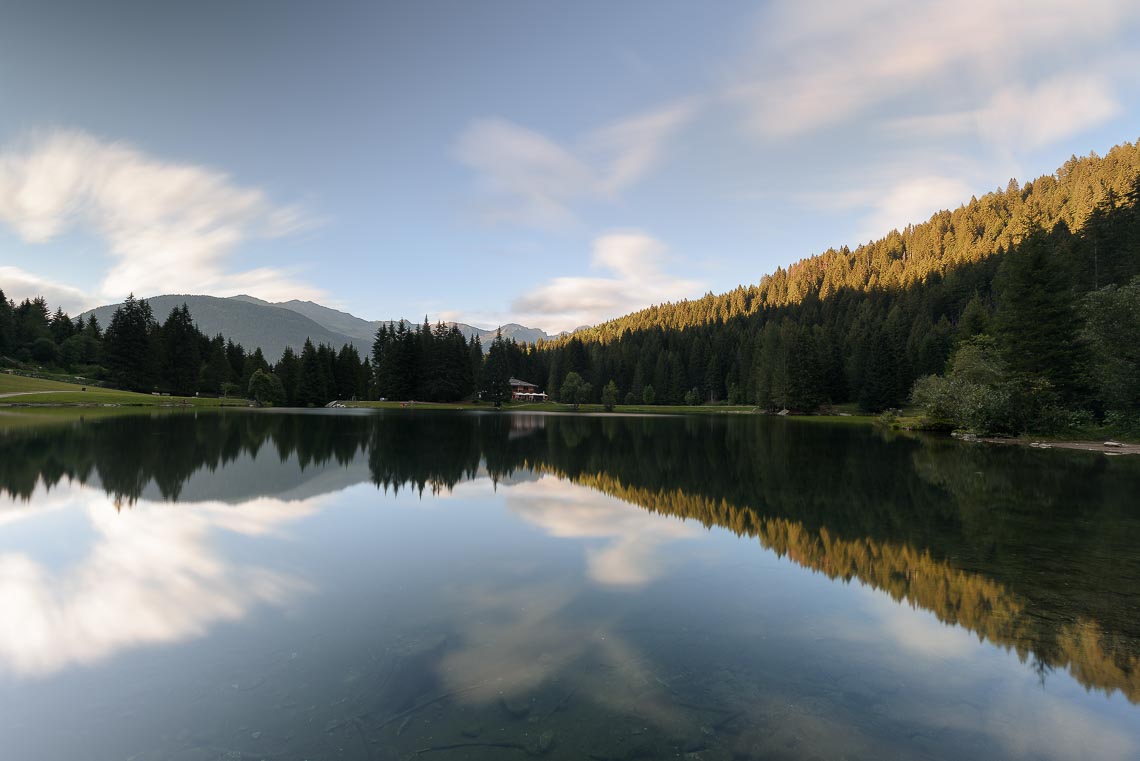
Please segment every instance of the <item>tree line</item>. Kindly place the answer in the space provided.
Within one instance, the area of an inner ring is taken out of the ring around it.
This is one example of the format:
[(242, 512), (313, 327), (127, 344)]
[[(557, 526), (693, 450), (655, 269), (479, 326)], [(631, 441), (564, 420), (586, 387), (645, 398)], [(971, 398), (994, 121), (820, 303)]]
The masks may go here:
[(324, 344), (316, 345), (307, 340), (299, 354), (288, 347), (273, 366), (258, 347), (250, 351), (221, 335), (207, 336), (197, 327), (186, 304), (173, 309), (163, 322), (157, 320), (148, 302), (130, 295), (114, 313), (104, 329), (93, 316), (73, 320), (59, 307), (53, 313), (42, 296), (15, 304), (0, 291), (0, 361), (21, 370), (33, 365), (50, 372), (65, 373), (126, 390), (172, 394), (178, 396), (209, 395), (244, 395), (266, 404), (297, 406), (321, 406), (334, 399), (369, 399), (373, 387), (370, 363), (349, 343), (337, 350)]
[(414, 328), (403, 322), (383, 325), (377, 332), (371, 356), (361, 357), (354, 345), (346, 344), (339, 349), (307, 340), (299, 352), (288, 346), (272, 365), (259, 348), (250, 351), (221, 335), (207, 336), (197, 327), (186, 304), (174, 308), (162, 323), (157, 320), (148, 301), (130, 296), (114, 313), (105, 329), (94, 316), (73, 320), (59, 307), (53, 314), (44, 298), (26, 299), (19, 304), (7, 300), (0, 289), (0, 363), (20, 369), (38, 368), (128, 390), (185, 395), (244, 395), (262, 404), (278, 406), (322, 406), (331, 401), (384, 399), (450, 402), (479, 397), (497, 405), (510, 400), (509, 378), (532, 374), (534, 351), (498, 334), (485, 353), (478, 335), (469, 340), (453, 325), (424, 323)]

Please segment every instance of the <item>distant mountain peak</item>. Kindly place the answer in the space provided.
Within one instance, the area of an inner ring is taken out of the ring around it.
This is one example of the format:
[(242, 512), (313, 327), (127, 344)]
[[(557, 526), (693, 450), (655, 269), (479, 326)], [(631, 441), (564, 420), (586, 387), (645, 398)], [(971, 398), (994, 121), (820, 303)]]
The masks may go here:
[[(166, 294), (147, 298), (158, 321), (163, 322), (172, 310), (186, 303), (194, 320), (206, 335), (215, 335), (220, 333), (251, 350), (258, 346), (271, 362), (280, 356), (286, 346), (299, 351), (307, 339), (339, 348), (345, 344), (352, 344), (363, 354), (370, 353), (376, 332), (382, 325), (413, 324), (406, 320), (368, 321), (345, 312), (310, 301), (296, 300), (274, 303), (246, 294), (225, 297), (185, 294)], [(553, 338), (543, 331), (514, 323), (502, 326), (503, 336), (527, 343)], [(478, 335), (486, 347), (497, 330), (486, 330), (462, 323), (448, 322), (456, 327), (469, 339)], [(107, 325), (118, 304), (111, 304), (85, 312), (82, 317), (93, 313), (102, 325)]]

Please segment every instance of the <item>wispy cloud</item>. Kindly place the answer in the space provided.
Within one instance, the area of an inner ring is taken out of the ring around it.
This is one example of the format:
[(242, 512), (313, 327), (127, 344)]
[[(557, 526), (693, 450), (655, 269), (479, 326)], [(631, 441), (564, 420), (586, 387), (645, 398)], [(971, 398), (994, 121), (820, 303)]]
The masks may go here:
[(162, 161), (126, 144), (103, 141), (81, 131), (59, 130), (34, 134), (0, 152), (0, 219), (27, 243), (44, 243), (73, 228), (89, 233), (105, 242), (111, 265), (98, 289), (103, 299), (117, 299), (132, 291), (145, 295), (170, 291), (211, 293), (217, 296), (249, 291), (271, 300), (320, 297), (322, 293), (295, 280), (289, 272), (274, 267), (234, 272), (228, 261), (242, 243), (253, 238), (269, 238), (291, 233), (309, 224), (301, 209), (273, 205), (261, 190), (236, 186), (225, 173), (194, 165)]
[(543, 228), (567, 227), (577, 221), (573, 206), (579, 202), (613, 199), (646, 176), (661, 161), (668, 139), (695, 113), (696, 101), (686, 100), (591, 131), (571, 147), (565, 146), (539, 132), (499, 117), (476, 120), (460, 137), (455, 150), (456, 158), (477, 173), (477, 184), (484, 196), (482, 207), (486, 220)]
[(699, 295), (705, 287), (701, 282), (671, 275), (662, 270), (667, 258), (665, 245), (642, 232), (631, 231), (603, 235), (594, 241), (591, 263), (593, 268), (610, 274), (602, 277), (557, 277), (529, 291), (511, 304), (516, 319), (528, 324), (542, 326), (549, 331), (569, 330), (582, 325), (591, 325), (653, 304)]
[(1122, 109), (1109, 83), (1095, 76), (1067, 74), (1053, 78), (1034, 87), (1028, 87), (1019, 84), (996, 91), (987, 103), (978, 108), (964, 111), (905, 117), (888, 122), (887, 127), (896, 133), (925, 136), (976, 135), (990, 143), (1004, 147), (1016, 145), (1028, 148), (1037, 148), (1079, 133), (1116, 116)]
[[(1114, 82), (1119, 73), (1102, 57), (1106, 38), (1122, 34), (1140, 17), (1140, 7), (1129, 0), (1094, 0), (1078, 4), (1056, 0), (957, 0), (953, 2), (901, 3), (884, 0), (849, 5), (796, 0), (771, 6), (758, 26), (758, 54), (737, 73), (729, 95), (744, 109), (751, 131), (764, 138), (784, 138), (846, 123), (859, 116), (873, 123), (876, 111), (885, 110), (895, 116), (921, 117), (953, 110), (974, 114), (986, 137), (1004, 141), (1021, 138), (1016, 126), (1029, 126), (1032, 138), (1046, 143), (1114, 116), (1118, 105)], [(994, 121), (1015, 112), (1015, 124), (996, 129)], [(1073, 114), (1083, 105), (1093, 106), (1082, 114)], [(1060, 120), (1040, 126), (1038, 120)], [(1077, 94), (1076, 104), (1064, 96)]]

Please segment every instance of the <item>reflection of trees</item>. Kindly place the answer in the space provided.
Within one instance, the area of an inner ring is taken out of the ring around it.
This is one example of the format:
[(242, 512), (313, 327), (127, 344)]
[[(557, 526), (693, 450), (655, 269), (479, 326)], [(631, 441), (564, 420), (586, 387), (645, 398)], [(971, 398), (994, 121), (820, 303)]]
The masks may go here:
[(765, 547), (833, 578), (860, 580), (1037, 662), (1041, 674), (1063, 666), (1086, 686), (1120, 691), (1140, 702), (1140, 592), (1133, 581), (1140, 576), (1140, 517), (1131, 505), (1140, 489), (1140, 460), (1012, 448), (971, 447), (948, 441), (886, 440), (859, 427), (826, 427), (798, 422), (728, 418), (548, 417), (539, 419), (505, 414), (436, 414), (420, 411), (410, 414), (361, 415), (212, 413), (121, 418), (54, 428), (23, 429), (0, 434), (0, 490), (27, 499), (41, 480), (50, 486), (65, 478), (97, 481), (117, 499), (136, 499), (150, 482), (175, 501), (187, 478), (199, 469), (221, 470), (237, 456), (270, 447), (282, 460), (294, 456), (302, 468), (334, 462), (346, 464), (366, 456), (373, 483), (384, 489), (445, 490), (484, 471), (497, 480), (518, 471), (548, 471), (658, 513), (691, 519), (757, 538)]

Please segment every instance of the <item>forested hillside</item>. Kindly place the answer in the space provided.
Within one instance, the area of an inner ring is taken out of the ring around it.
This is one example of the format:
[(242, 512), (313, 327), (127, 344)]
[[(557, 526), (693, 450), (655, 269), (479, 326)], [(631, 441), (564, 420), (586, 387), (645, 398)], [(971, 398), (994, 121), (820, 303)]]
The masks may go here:
[[(652, 307), (539, 346), (531, 367), (546, 369), (547, 390), (553, 392), (569, 371), (579, 372), (597, 390), (613, 379), (627, 401), (653, 399), (659, 403), (719, 400), (753, 403), (766, 408), (810, 411), (824, 404), (855, 401), (873, 412), (904, 403), (917, 379), (944, 371), (957, 346), (976, 341), (990, 369), (1047, 392), (1063, 407), (1101, 414), (1113, 403), (1137, 411), (1137, 400), (1107, 399), (1104, 383), (1124, 383), (1128, 362), (1104, 374), (1106, 361), (1128, 345), (1127, 336), (1107, 337), (1103, 309), (1123, 309), (1134, 290), (1122, 287), (1140, 273), (1140, 144), (1125, 143), (1103, 156), (1073, 157), (1055, 173), (1021, 185), (1011, 179), (1008, 186), (858, 248), (831, 249), (727, 293)], [(1094, 298), (1088, 294), (1117, 286)]]

